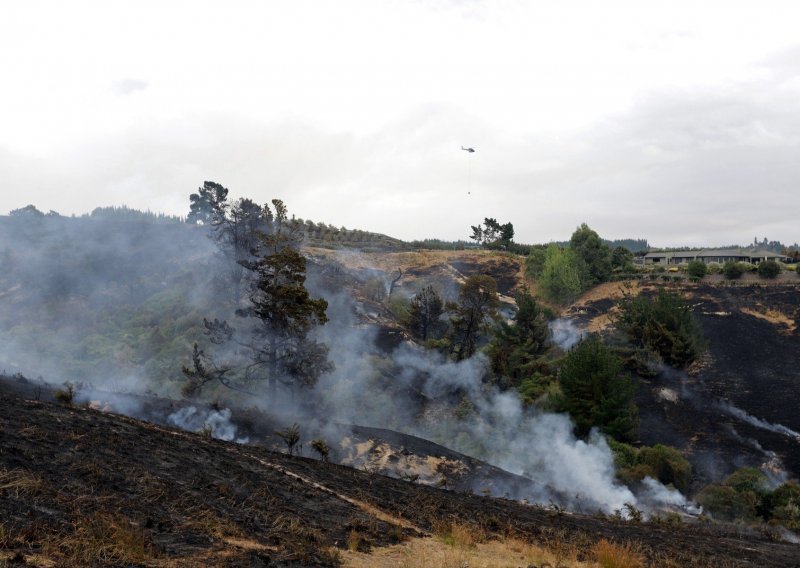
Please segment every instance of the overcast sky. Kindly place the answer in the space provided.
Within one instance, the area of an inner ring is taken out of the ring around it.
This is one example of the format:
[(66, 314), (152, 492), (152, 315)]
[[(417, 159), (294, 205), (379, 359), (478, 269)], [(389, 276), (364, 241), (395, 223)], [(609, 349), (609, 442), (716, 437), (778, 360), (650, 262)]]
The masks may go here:
[(0, 213), (31, 203), (44, 210), (81, 214), (101, 205), (120, 205), (186, 215), (189, 195), (207, 179), (224, 184), (234, 197), (248, 196), (262, 203), (279, 196), (296, 216), (405, 238), (467, 238), (471, 226), (487, 216), (513, 222), (520, 243), (565, 239), (583, 221), (607, 238), (638, 237), (659, 245), (708, 245), (752, 242), (754, 237), (800, 242), (800, 10), (796, 1), (483, 1), (385, 0), (345, 1), (24, 1), (4, 3), (0, 20)]

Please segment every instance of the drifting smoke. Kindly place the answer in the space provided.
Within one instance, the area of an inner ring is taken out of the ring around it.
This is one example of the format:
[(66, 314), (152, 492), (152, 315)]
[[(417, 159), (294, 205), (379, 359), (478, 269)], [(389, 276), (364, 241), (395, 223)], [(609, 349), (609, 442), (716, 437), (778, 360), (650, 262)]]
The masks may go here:
[[(20, 241), (11, 252), (0, 255), (0, 293), (4, 294), (3, 322), (27, 319), (37, 326), (32, 333), (0, 334), (4, 341), (0, 359), (24, 372), (46, 375), (53, 382), (84, 380), (94, 388), (177, 393), (181, 365), (185, 360), (187, 335), (181, 336), (174, 330), (188, 321), (197, 326), (204, 316), (215, 316), (213, 269), (209, 268), (215, 249), (198, 227), (129, 225), (63, 219), (38, 227), (22, 224), (6, 227), (3, 235)], [(488, 362), (482, 354), (460, 362), (403, 343), (393, 331), (362, 325), (355, 301), (338, 286), (334, 293), (310, 268), (307, 285), (315, 297), (323, 296), (329, 301), (329, 323), (314, 332), (328, 346), (337, 371), (321, 378), (317, 388), (295, 402), (291, 396), (247, 400), (271, 412), (330, 421), (391, 429), (424, 437), (534, 480), (527, 489), (494, 487), (498, 494), (545, 504), (551, 501), (579, 509), (613, 511), (627, 504), (650, 509), (684, 503), (663, 487), (644, 485), (641, 496), (615, 481), (613, 456), (604, 438), (596, 433), (584, 441), (574, 437), (572, 424), (566, 415), (545, 414), (525, 407), (513, 392), (501, 392), (484, 384)], [(190, 431), (209, 430), (214, 438), (244, 443), (248, 438), (239, 437), (229, 409), (207, 410), (190, 405), (168, 415), (168, 423)], [(582, 335), (569, 320), (561, 319), (551, 326), (553, 341), (568, 350)], [(135, 405), (111, 399), (106, 392), (102, 398), (116, 411), (147, 419)], [(42, 349), (27, 337), (40, 337), (42, 343), (59, 347), (51, 352), (66, 356), (42, 357)], [(118, 329), (117, 314), (129, 312), (134, 329)], [(109, 377), (131, 377), (137, 388)], [(452, 410), (462, 405), (467, 411), (458, 418)], [(57, 315), (48, 306), (60, 306)]]
[(585, 333), (577, 328), (573, 322), (567, 318), (559, 318), (549, 323), (549, 328), (552, 341), (561, 348), (566, 351), (570, 349), (581, 340)]
[(169, 415), (168, 422), (173, 425), (185, 430), (196, 432), (209, 429), (212, 438), (244, 444), (249, 442), (248, 438), (237, 438), (237, 427), (230, 421), (231, 415), (230, 409), (226, 408), (219, 410), (199, 410), (194, 406), (190, 406), (181, 409)]
[(716, 404), (720, 410), (740, 420), (760, 429), (777, 433), (795, 440), (800, 444), (800, 433), (780, 424), (773, 424), (761, 419), (754, 417), (743, 410), (727, 402), (720, 402)]

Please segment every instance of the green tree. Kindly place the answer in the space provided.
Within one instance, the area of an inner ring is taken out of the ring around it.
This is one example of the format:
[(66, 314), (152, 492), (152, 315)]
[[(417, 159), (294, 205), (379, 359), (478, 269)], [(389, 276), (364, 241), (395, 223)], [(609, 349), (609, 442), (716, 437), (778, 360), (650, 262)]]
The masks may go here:
[(776, 261), (772, 260), (766, 260), (758, 263), (758, 273), (762, 278), (773, 279), (779, 275), (781, 271), (781, 267)]
[(203, 186), (199, 188), (197, 193), (190, 195), (190, 211), (185, 221), (190, 224), (196, 224), (213, 225), (221, 223), (224, 219), (226, 210), (228, 206), (227, 201), (228, 189), (215, 182), (209, 181), (205, 181)]
[(630, 341), (635, 345), (646, 348), (658, 354), (669, 364), (680, 366), (686, 366), (696, 359), (705, 348), (705, 342), (700, 324), (692, 312), (692, 308), (685, 298), (678, 293), (660, 289), (654, 299), (643, 295), (626, 294), (618, 303), (619, 313), (616, 324), (618, 329), (626, 333)]
[(539, 281), (547, 298), (558, 303), (565, 304), (575, 300), (582, 290), (581, 279), (581, 272), (578, 259), (571, 248), (561, 248), (554, 244), (548, 247), (545, 253), (545, 257)]
[(619, 440), (634, 440), (638, 427), (638, 411), (632, 399), (636, 389), (630, 377), (623, 373), (623, 361), (595, 335), (591, 335), (581, 341), (569, 352), (560, 369), (559, 378), (565, 401), (565, 408), (575, 422), (578, 435), (585, 436), (594, 427)]
[(444, 331), (445, 327), (444, 323), (441, 319), (444, 311), (443, 301), (432, 285), (428, 285), (418, 292), (411, 301), (410, 308), (410, 329), (415, 336), (422, 341), (439, 338)]
[(225, 321), (204, 320), (206, 332), (212, 343), (221, 346), (233, 343), (236, 348), (222, 350), (227, 356), (223, 362), (216, 361), (196, 346), (193, 355), (193, 367), (183, 369), (188, 382), (185, 391), (188, 395), (195, 393), (207, 383), (215, 380), (228, 387), (244, 389), (250, 384), (266, 381), (273, 395), (279, 383), (292, 389), (300, 386), (313, 386), (320, 375), (331, 370), (333, 365), (327, 360), (328, 348), (308, 336), (312, 329), (327, 322), (325, 299), (313, 299), (305, 287), (306, 260), (298, 251), (299, 224), (288, 219), (286, 209), (281, 200), (272, 200), (275, 212), (264, 232), (258, 231), (257, 236), (261, 243), (258, 257), (252, 260), (244, 260), (240, 263), (251, 275), (246, 303), (234, 312), (241, 324), (236, 330)]
[(708, 266), (702, 261), (700, 260), (694, 260), (688, 263), (687, 270), (688, 276), (699, 279), (703, 278), (707, 273)]
[(610, 277), (612, 266), (612, 257), (610, 249), (602, 240), (596, 232), (583, 223), (571, 236), (570, 243), (571, 248), (582, 262), (583, 272), (581, 280), (583, 289), (593, 286), (605, 281)]
[(487, 275), (471, 275), (461, 286), (457, 304), (449, 304), (448, 307), (452, 314), (451, 344), (456, 360), (467, 359), (476, 352), (479, 337), (488, 330), (490, 324), (496, 317), (496, 311), (498, 304), (497, 285), (494, 279)]
[(544, 370), (545, 366), (538, 360), (549, 346), (548, 322), (544, 310), (526, 288), (516, 294), (517, 312), (510, 324), (501, 320), (498, 325), (488, 351), (494, 375), (506, 379), (508, 383), (516, 387), (520, 385), (525, 378), (532, 377), (535, 372)]
[(616, 270), (630, 272), (633, 268), (634, 255), (630, 250), (622, 246), (618, 246), (611, 251), (611, 264), (612, 270)]

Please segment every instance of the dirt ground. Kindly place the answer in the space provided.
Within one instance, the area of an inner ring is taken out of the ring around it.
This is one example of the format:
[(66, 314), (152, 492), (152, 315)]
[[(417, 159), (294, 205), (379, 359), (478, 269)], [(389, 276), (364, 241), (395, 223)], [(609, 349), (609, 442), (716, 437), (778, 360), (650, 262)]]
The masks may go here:
[(599, 538), (635, 543), (654, 566), (800, 566), (799, 546), (775, 542), (775, 535), (753, 533), (741, 528), (695, 523), (661, 524), (639, 523), (563, 513), (509, 501), (438, 489), (306, 458), (292, 457), (255, 446), (232, 444), (83, 407), (64, 406), (0, 394), (0, 560), (18, 559), (32, 565), (84, 566), (88, 565), (165, 566), (336, 566), (340, 555), (334, 550), (347, 548), (353, 534), (358, 535), (358, 550), (363, 551), (429, 535), (437, 523), (455, 521), (476, 525), (489, 534), (512, 535), (546, 547), (560, 542), (586, 556)]

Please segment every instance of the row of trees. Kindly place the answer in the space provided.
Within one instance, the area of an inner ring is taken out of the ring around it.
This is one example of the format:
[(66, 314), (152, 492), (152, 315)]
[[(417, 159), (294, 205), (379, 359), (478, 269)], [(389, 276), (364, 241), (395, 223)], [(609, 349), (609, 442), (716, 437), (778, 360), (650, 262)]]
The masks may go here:
[(583, 291), (609, 279), (614, 271), (630, 270), (633, 262), (633, 253), (621, 245), (612, 250), (598, 234), (584, 223), (573, 234), (567, 246), (560, 246), (556, 244), (532, 247), (527, 260), (527, 274), (538, 281), (542, 291), (547, 298), (556, 303), (568, 303), (576, 298)]

